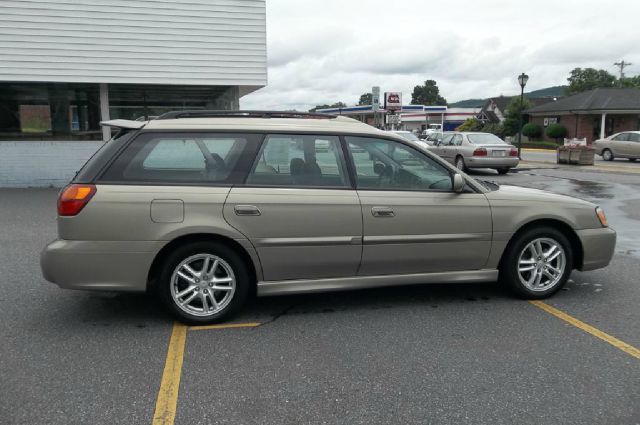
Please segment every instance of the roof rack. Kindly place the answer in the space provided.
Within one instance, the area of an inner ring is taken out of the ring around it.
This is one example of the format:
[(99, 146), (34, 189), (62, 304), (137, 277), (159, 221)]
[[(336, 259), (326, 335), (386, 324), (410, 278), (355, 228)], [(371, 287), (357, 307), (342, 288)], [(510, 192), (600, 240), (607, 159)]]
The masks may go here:
[(181, 111), (174, 111), (165, 113), (156, 118), (158, 120), (186, 118), (271, 118), (287, 118), (310, 119), (330, 119), (337, 118), (337, 115), (321, 113), (289, 111), (271, 111), (249, 110), (244, 111), (240, 110), (185, 110)]

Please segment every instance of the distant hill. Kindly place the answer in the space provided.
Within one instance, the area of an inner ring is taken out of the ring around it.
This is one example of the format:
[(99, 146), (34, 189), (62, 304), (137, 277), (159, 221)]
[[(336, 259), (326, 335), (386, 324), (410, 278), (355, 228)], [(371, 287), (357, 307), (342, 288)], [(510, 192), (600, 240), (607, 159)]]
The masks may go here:
[(465, 99), (467, 100), (462, 100), (457, 102), (451, 103), (449, 103), (449, 107), (469, 108), (482, 107), (485, 103), (486, 99)]
[[(525, 97), (535, 98), (544, 97), (560, 97), (564, 96), (565, 90), (567, 86), (561, 85), (563, 86), (554, 86), (532, 91), (525, 93)], [(447, 106), (452, 107), (466, 107), (464, 108), (482, 107), (487, 99), (467, 99), (451, 103)]]
[(554, 86), (533, 91), (525, 93), (525, 97), (563, 97), (565, 94), (565, 90), (568, 86), (562, 85), (560, 86)]

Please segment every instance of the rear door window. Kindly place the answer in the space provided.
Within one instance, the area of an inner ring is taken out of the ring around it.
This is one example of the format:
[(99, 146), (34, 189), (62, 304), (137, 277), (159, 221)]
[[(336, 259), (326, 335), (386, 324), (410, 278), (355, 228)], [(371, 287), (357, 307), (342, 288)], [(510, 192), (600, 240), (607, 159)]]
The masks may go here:
[(268, 135), (265, 140), (246, 181), (247, 185), (275, 186), (328, 187), (345, 187), (349, 186), (346, 169), (339, 138), (335, 136), (323, 135)]
[(101, 180), (106, 181), (153, 182), (179, 183), (183, 182), (206, 183), (221, 183), (234, 181), (242, 172), (243, 161), (247, 170), (247, 157), (251, 157), (250, 151), (257, 148), (259, 135), (218, 134), (163, 134), (145, 133), (134, 140), (109, 168)]

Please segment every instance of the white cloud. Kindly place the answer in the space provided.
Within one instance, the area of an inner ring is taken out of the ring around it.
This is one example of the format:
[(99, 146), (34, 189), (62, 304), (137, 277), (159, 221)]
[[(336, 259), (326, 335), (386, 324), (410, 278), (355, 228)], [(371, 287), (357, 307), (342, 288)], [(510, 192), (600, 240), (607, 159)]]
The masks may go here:
[(241, 99), (241, 107), (252, 109), (307, 109), (315, 105), (340, 101), (353, 104), (374, 85), (380, 85), (383, 90), (401, 90), (408, 104), (413, 87), (427, 79), (436, 79), (443, 96), (450, 101), (518, 92), (517, 75), (524, 71), (531, 75), (527, 90), (563, 84), (573, 67), (597, 67), (616, 73), (613, 63), (621, 59), (637, 64), (628, 69), (627, 75), (640, 74), (640, 26), (636, 23), (640, 12), (640, 2), (636, 0), (532, 0), (458, 0), (451, 2), (408, 0), (397, 2), (378, 0), (267, 0), (267, 24), (269, 71), (269, 86)]

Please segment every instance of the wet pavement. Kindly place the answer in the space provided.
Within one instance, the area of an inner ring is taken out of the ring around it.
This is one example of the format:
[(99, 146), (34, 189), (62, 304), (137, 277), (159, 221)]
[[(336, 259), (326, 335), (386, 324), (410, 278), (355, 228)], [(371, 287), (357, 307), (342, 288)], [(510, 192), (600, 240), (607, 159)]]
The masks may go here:
[(500, 176), (489, 170), (472, 171), (472, 175), (477, 178), (482, 178), (494, 181), (500, 184), (507, 184), (535, 188), (575, 197), (595, 203), (603, 208), (610, 224), (618, 233), (617, 252), (626, 253), (640, 256), (640, 175), (630, 174), (607, 173), (547, 168), (536, 169), (535, 166), (526, 170), (514, 172), (504, 176)]
[[(262, 324), (256, 328), (188, 331), (174, 424), (387, 424), (391, 423), (416, 424), (640, 424), (640, 359), (526, 302), (512, 298), (495, 284), (423, 285), (336, 293), (260, 298), (248, 306), (233, 322)], [(173, 323), (153, 297), (130, 294), (96, 294), (61, 290), (40, 278), (38, 252), (55, 234), (55, 190), (0, 190), (0, 424), (152, 424)], [(531, 168), (499, 177), (494, 171), (473, 171), (473, 176), (508, 184), (540, 188), (600, 203), (618, 234), (617, 252), (610, 267), (590, 272), (574, 272), (565, 288), (545, 303), (635, 347), (640, 347), (640, 262), (638, 258), (640, 218), (640, 175)]]

